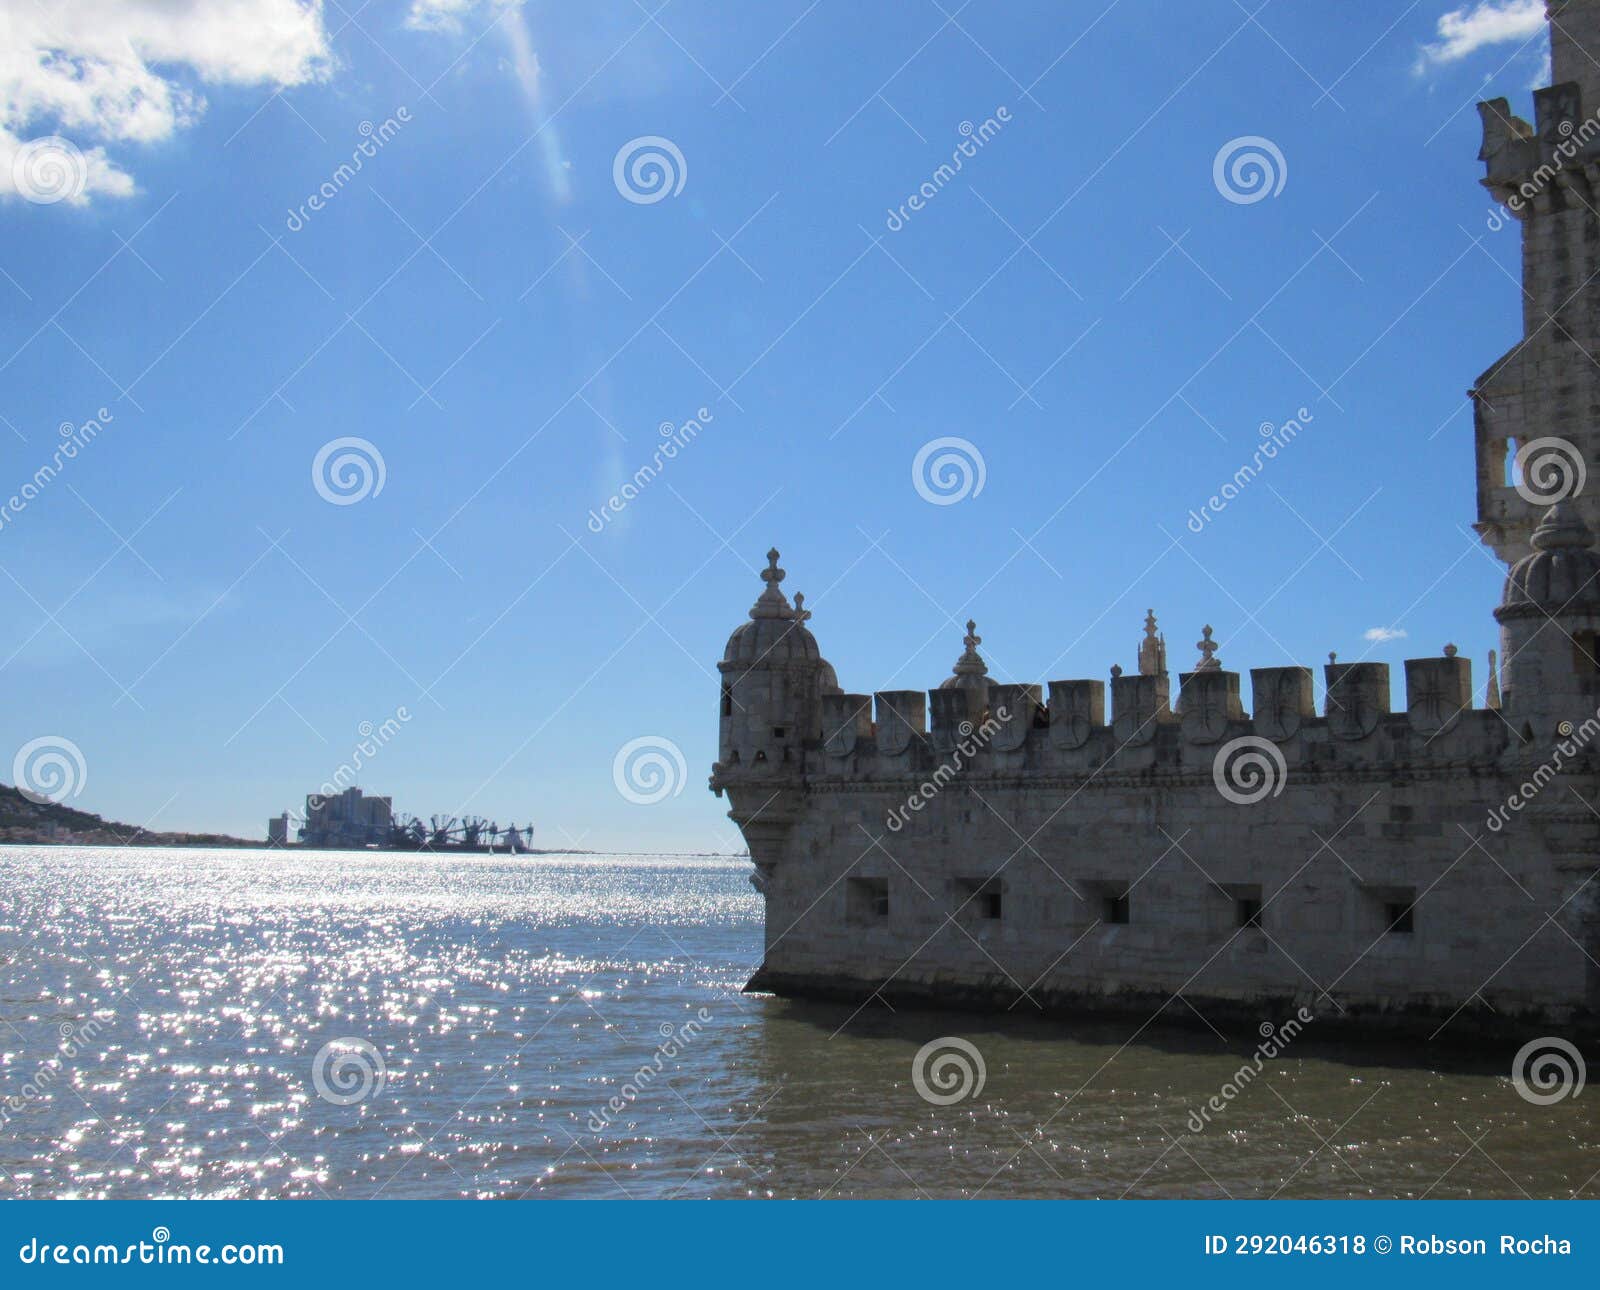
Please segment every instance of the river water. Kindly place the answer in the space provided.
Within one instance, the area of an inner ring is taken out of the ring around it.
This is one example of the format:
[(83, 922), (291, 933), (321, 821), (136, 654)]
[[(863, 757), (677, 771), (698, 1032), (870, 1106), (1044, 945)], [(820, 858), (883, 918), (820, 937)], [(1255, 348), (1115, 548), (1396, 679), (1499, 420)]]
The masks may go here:
[[(762, 911), (743, 860), (675, 857), (418, 857), (353, 853), (0, 848), (0, 1195), (104, 1197), (712, 1197), (909, 1196), (1556, 1197), (1600, 1195), (1600, 1089), (1539, 1106), (1520, 1096), (1504, 1059), (1328, 1045), (1309, 1027), (1244, 1082), (1260, 1036), (1135, 1027), (788, 1003), (738, 992), (760, 956)], [(1203, 1124), (1190, 1116), (1215, 1096), (1222, 1108)], [(935, 1040), (939, 1059), (915, 1069), (920, 1049)]]

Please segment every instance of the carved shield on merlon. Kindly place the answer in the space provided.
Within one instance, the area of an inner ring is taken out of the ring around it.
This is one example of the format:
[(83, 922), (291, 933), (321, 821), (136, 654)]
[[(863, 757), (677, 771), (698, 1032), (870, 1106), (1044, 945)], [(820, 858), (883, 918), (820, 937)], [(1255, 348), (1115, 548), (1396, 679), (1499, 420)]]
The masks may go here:
[(1328, 664), (1324, 668), (1327, 687), (1326, 716), (1330, 731), (1338, 738), (1353, 740), (1364, 738), (1374, 733), (1383, 718), (1391, 712), (1389, 666), (1381, 663), (1359, 663), (1355, 664)]
[(877, 743), (880, 754), (896, 756), (907, 751), (914, 737), (926, 733), (927, 693), (922, 691), (885, 691), (875, 694)]
[(998, 728), (989, 743), (996, 751), (1013, 751), (1022, 747), (1033, 724), (1034, 715), (1041, 706), (1041, 686), (1030, 684), (991, 684), (988, 691), (989, 717), (998, 724)]
[(1238, 673), (1216, 669), (1183, 674), (1180, 678), (1179, 712), (1183, 737), (1191, 743), (1207, 744), (1219, 741), (1225, 734), (1231, 721), (1243, 717), (1239, 696), (1240, 678)]
[(1104, 727), (1104, 683), (1096, 680), (1051, 681), (1049, 688), (1049, 732), (1052, 745), (1062, 750), (1074, 750), (1086, 745), (1095, 730)]
[(1119, 746), (1143, 746), (1154, 738), (1157, 725), (1168, 716), (1166, 678), (1158, 676), (1133, 675), (1115, 677), (1112, 684), (1114, 736)]
[(1306, 720), (1315, 717), (1312, 671), (1308, 667), (1252, 668), (1253, 722), (1257, 734), (1276, 742), (1283, 742), (1298, 734)]
[(1433, 735), (1453, 724), (1458, 715), (1472, 706), (1471, 660), (1454, 656), (1406, 660), (1407, 716), (1413, 729), (1424, 735)]
[(821, 706), (824, 747), (829, 756), (840, 758), (850, 755), (854, 750), (860, 737), (870, 731), (871, 700), (868, 696), (852, 694), (831, 694), (822, 696)]

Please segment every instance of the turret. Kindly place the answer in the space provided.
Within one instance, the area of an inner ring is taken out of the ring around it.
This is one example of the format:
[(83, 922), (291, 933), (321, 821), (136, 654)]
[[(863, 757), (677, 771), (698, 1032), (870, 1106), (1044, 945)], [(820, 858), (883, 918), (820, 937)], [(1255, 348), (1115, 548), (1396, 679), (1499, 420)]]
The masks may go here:
[(1600, 431), (1592, 413), (1600, 398), (1600, 231), (1600, 66), (1588, 50), (1600, 50), (1600, 0), (1549, 0), (1554, 85), (1534, 92), (1533, 123), (1515, 115), (1505, 98), (1481, 103), (1483, 183), (1501, 209), (1490, 217), (1494, 229), (1506, 214), (1521, 225), (1523, 336), (1477, 381), (1472, 390), (1477, 466), (1478, 533), (1508, 566), (1528, 554), (1530, 534), (1544, 507), (1573, 496), (1583, 521), (1600, 528), (1600, 491), (1583, 490), (1588, 471), (1600, 467)]
[(768, 551), (768, 567), (760, 573), (765, 587), (749, 612), (749, 621), (731, 633), (719, 669), (721, 677), (719, 760), (716, 777), (800, 775), (804, 745), (821, 739), (821, 695), (839, 692), (833, 669), (821, 656), (816, 641), (805, 624), (810, 617), (799, 595), (792, 607), (780, 586), (787, 573), (778, 565), (779, 551)]
[(1576, 726), (1600, 708), (1600, 648), (1596, 644), (1600, 625), (1600, 554), (1593, 549), (1594, 536), (1570, 500), (1551, 507), (1531, 536), (1532, 553), (1512, 565), (1495, 616), (1501, 626), (1502, 716), (1524, 737), (1544, 745), (1565, 733), (1558, 728), (1563, 721)]
[(976, 649), (983, 639), (977, 634), (975, 620), (968, 619), (963, 651), (952, 668), (952, 674), (942, 681), (937, 691), (932, 692), (934, 733), (941, 743), (948, 744), (958, 737), (963, 722), (971, 726), (979, 725), (988, 706), (989, 677), (987, 665)]

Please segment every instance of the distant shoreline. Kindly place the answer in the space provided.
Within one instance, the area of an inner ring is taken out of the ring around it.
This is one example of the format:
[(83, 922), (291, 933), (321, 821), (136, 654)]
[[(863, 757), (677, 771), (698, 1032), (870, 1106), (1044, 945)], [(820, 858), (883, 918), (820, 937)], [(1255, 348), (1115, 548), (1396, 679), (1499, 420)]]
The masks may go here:
[(749, 853), (657, 850), (525, 849), (519, 852), (495, 851), (317, 847), (304, 845), (278, 846), (238, 839), (210, 840), (202, 835), (144, 835), (136, 840), (33, 839), (0, 838), (0, 849), (23, 848), (105, 849), (109, 850), (180, 849), (383, 856), (452, 859), (467, 857), (538, 858), (554, 856), (703, 858), (749, 860)]
[(153, 848), (378, 854), (404, 856), (523, 855), (532, 857), (558, 855), (672, 856), (747, 859), (749, 852), (605, 851), (558, 848), (530, 848), (518, 852), (448, 849), (332, 848), (297, 843), (273, 846), (263, 839), (253, 840), (220, 834), (167, 831), (157, 832), (113, 821), (54, 802), (33, 800), (11, 786), (0, 784), (0, 846), (39, 847)]

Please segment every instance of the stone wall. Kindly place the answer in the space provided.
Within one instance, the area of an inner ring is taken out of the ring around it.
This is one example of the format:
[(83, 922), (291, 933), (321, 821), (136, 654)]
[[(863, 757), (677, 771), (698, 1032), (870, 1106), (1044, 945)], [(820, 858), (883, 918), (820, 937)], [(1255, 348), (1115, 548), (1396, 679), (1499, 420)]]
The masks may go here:
[[(1263, 669), (1253, 674), (1254, 719), (1242, 715), (1236, 673), (1187, 673), (1175, 709), (1152, 705), (1155, 677), (1117, 677), (1110, 724), (1096, 710), (1100, 682), (1052, 682), (1046, 708), (1035, 685), (932, 692), (933, 729), (921, 729), (919, 705), (906, 692), (824, 696), (823, 744), (811, 746), (755, 854), (767, 901), (767, 955), (751, 989), (1031, 1011), (1151, 1012), (1181, 996), (1210, 1019), (1304, 1003), (1326, 1022), (1466, 1034), (1582, 1022), (1600, 1002), (1589, 955), (1600, 956), (1588, 888), (1600, 819), (1574, 807), (1568, 785), (1593, 795), (1597, 762), (1582, 739), (1521, 809), (1504, 805), (1552, 751), (1523, 745), (1498, 711), (1474, 709), (1465, 659), (1411, 660), (1405, 713), (1391, 714), (1383, 665), (1329, 666), (1327, 715), (1311, 712), (1309, 669)], [(781, 785), (738, 776), (725, 781), (736, 811), (758, 819)], [(1142, 722), (1119, 730), (1116, 707), (1142, 714)]]

